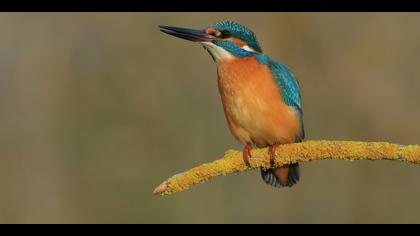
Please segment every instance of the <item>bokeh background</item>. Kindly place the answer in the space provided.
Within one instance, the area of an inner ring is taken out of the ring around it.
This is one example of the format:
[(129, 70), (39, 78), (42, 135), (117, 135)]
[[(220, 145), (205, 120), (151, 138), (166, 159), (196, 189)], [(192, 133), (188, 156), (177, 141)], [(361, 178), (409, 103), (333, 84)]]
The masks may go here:
[(158, 32), (158, 24), (198, 28), (223, 20), (237, 21), (253, 29), (266, 53), (290, 66), (301, 82), (307, 139), (386, 141), (404, 144), (420, 144), (420, 30), (420, 14), (412, 13), (93, 13), (0, 13), (0, 223), (420, 223), (420, 170), (418, 166), (386, 161), (370, 162), (321, 161), (301, 164), (302, 178), (299, 184), (290, 189), (278, 190), (263, 184), (258, 171), (218, 178), (190, 190), (167, 197), (152, 196), (153, 188), (167, 177), (199, 164), (219, 158), (229, 148), (242, 148), (229, 133), (218, 94), (215, 65), (208, 54), (198, 45)]

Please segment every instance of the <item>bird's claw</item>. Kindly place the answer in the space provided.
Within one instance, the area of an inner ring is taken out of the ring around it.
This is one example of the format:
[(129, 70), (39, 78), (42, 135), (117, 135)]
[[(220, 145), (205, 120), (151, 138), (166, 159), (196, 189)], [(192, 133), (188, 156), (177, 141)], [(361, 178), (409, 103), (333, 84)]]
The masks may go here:
[(252, 144), (246, 144), (243, 150), (243, 159), (244, 161), (247, 166), (250, 166), (250, 160), (251, 156)]
[(268, 150), (270, 158), (270, 164), (273, 165), (275, 164), (276, 158), (276, 149), (278, 145), (277, 144), (273, 144), (275, 145), (270, 146)]

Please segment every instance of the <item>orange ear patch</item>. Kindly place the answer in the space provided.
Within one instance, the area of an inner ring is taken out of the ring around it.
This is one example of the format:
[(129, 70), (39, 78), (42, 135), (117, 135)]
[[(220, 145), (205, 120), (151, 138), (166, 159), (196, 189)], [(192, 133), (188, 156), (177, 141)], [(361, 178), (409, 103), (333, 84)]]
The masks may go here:
[(219, 31), (213, 28), (209, 28), (205, 30), (206, 33), (212, 35), (214, 35)]
[(241, 48), (248, 45), (247, 44), (245, 41), (235, 38), (229, 38), (226, 40), (228, 40), (236, 44), (237, 45)]

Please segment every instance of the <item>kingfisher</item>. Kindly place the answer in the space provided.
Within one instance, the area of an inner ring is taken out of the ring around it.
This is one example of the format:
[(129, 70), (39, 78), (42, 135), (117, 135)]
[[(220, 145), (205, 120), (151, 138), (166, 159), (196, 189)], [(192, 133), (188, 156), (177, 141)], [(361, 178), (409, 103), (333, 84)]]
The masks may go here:
[[(300, 87), (295, 75), (286, 65), (264, 54), (255, 34), (248, 28), (238, 23), (231, 21), (222, 21), (199, 30), (169, 26), (159, 26), (161, 31), (173, 36), (201, 44), (209, 53), (217, 65), (217, 75), (218, 87), (222, 102), (225, 115), (229, 128), (235, 139), (244, 145), (243, 152), (243, 159), (246, 165), (250, 166), (251, 151), (253, 147), (267, 147), (271, 165), (275, 162), (277, 145), (300, 142), (305, 138), (303, 119), (303, 114)], [(285, 187), (291, 187), (299, 181), (300, 177), (299, 162), (288, 165), (267, 169), (261, 168), (261, 175), (264, 182), (276, 188)]]

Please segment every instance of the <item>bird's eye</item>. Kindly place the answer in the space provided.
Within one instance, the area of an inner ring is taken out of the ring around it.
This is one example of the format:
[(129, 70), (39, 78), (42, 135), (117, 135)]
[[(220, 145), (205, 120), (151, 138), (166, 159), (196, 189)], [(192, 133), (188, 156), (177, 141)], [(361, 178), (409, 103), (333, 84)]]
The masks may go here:
[(216, 31), (218, 32), (215, 32), (214, 36), (218, 37), (222, 36), (222, 33), (220, 31)]
[(216, 37), (223, 38), (228, 38), (232, 35), (231, 34), (229, 31), (226, 30), (222, 30), (224, 31), (220, 31), (220, 35)]

